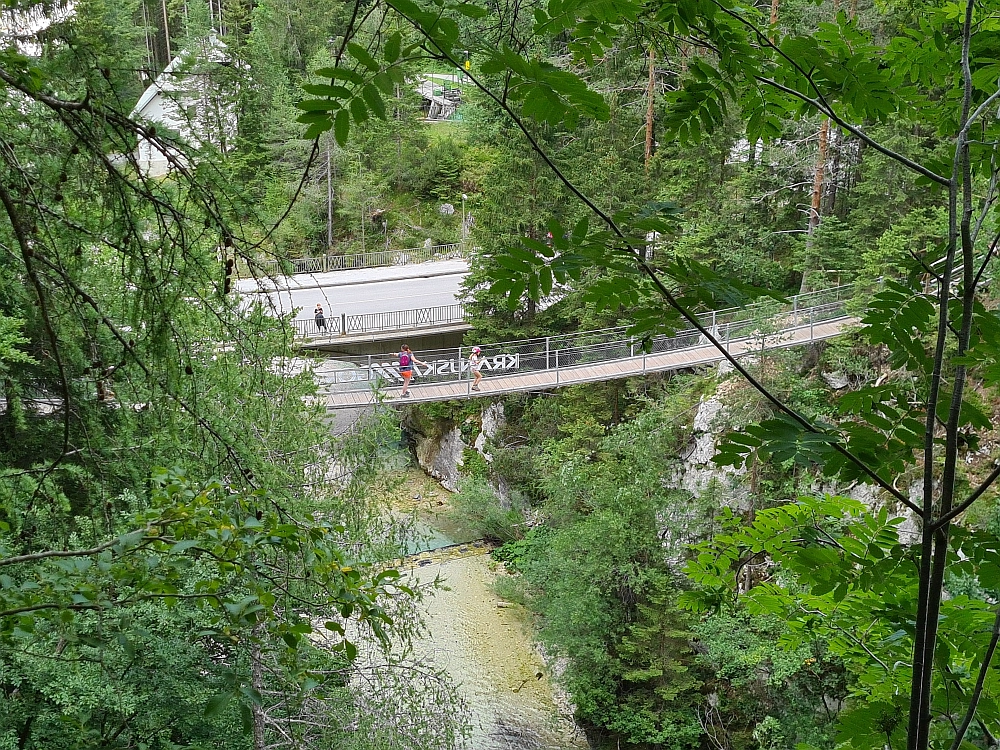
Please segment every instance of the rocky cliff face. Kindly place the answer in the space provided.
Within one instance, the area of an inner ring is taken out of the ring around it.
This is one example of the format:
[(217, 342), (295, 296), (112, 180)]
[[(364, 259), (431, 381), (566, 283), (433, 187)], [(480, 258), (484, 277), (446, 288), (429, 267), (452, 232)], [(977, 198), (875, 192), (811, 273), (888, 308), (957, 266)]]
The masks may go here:
[(681, 465), (674, 478), (673, 487), (685, 490), (698, 497), (711, 487), (722, 496), (726, 505), (736, 510), (747, 510), (750, 506), (749, 490), (742, 481), (742, 472), (729, 467), (720, 467), (713, 462), (718, 441), (729, 427), (722, 427), (725, 407), (717, 393), (702, 398), (693, 421), (691, 441), (687, 450), (680, 455)]
[(713, 461), (718, 441), (730, 429), (725, 420), (725, 405), (716, 393), (701, 398), (692, 423), (689, 443), (679, 454), (677, 467), (663, 480), (664, 490), (673, 494), (658, 518), (659, 532), (665, 554), (672, 564), (681, 565), (688, 545), (706, 538), (713, 526), (713, 520), (721, 507), (728, 506), (737, 511), (747, 511), (751, 506), (750, 492), (745, 480), (744, 471), (716, 465)]
[(435, 421), (423, 415), (416, 409), (407, 409), (403, 416), (402, 423), (403, 430), (413, 442), (418, 463), (427, 474), (439, 480), (444, 488), (457, 492), (463, 453), (466, 447), (459, 427), (452, 421)]
[(444, 488), (454, 492), (458, 490), (458, 484), (460, 477), (460, 470), (463, 464), (462, 457), (466, 446), (462, 439), (459, 427), (452, 427), (438, 436), (415, 435), (416, 447), (416, 455), (419, 465), (431, 476), (439, 480)]
[[(439, 480), (444, 488), (454, 492), (458, 490), (464, 451), (469, 447), (464, 441), (459, 427), (451, 423), (440, 425), (430, 423), (418, 418), (412, 411), (404, 419), (404, 427), (414, 440), (416, 457), (419, 465), (429, 475)], [(486, 406), (481, 413), (480, 421), (481, 427), (472, 447), (489, 463), (493, 457), (486, 451), (487, 441), (496, 435), (505, 423), (503, 404), (498, 402)], [(509, 489), (506, 482), (501, 478), (498, 493), (502, 505), (509, 504)]]

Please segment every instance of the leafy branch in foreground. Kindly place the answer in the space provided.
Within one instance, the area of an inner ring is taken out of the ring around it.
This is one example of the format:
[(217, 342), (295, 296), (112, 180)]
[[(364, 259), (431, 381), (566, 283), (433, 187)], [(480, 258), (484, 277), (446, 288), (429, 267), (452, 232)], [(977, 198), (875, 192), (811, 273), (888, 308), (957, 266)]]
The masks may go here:
[[(0, 537), (0, 621), (5, 639), (32, 639), (32, 633), (55, 627), (71, 640), (77, 610), (111, 614), (143, 601), (161, 600), (168, 604), (182, 600), (199, 602), (215, 623), (201, 637), (221, 637), (241, 628), (247, 631), (241, 638), (261, 639), (266, 631), (280, 638), (293, 650), (314, 630), (307, 606), (329, 612), (325, 628), (340, 637), (330, 648), (353, 657), (358, 647), (346, 638), (343, 620), (354, 618), (384, 642), (392, 620), (381, 601), (398, 593), (412, 595), (395, 570), (372, 571), (370, 565), (345, 559), (341, 546), (344, 528), (308, 519), (293, 520), (283, 516), (262, 491), (239, 493), (216, 482), (198, 488), (177, 472), (159, 471), (153, 478), (149, 506), (131, 519), (131, 529), (95, 547), (9, 555), (10, 536)], [(10, 532), (9, 524), (2, 523), (0, 530)], [(104, 637), (116, 638), (113, 628)]]

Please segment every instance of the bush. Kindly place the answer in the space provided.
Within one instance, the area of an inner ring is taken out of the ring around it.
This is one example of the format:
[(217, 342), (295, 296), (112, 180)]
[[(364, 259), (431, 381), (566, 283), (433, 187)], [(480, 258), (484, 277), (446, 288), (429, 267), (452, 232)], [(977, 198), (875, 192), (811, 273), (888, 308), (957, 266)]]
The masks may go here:
[(460, 491), (452, 499), (453, 510), (454, 515), (481, 537), (502, 543), (509, 542), (523, 537), (524, 518), (521, 511), (522, 505), (519, 501), (508, 508), (502, 508), (500, 499), (491, 485), (483, 479), (475, 478), (468, 478), (463, 480)]
[(523, 606), (527, 606), (528, 597), (526, 583), (520, 576), (506, 575), (500, 575), (494, 581), (491, 587), (494, 593), (500, 598)]
[(544, 548), (548, 545), (553, 533), (553, 529), (547, 526), (537, 526), (528, 530), (522, 539), (512, 541), (493, 551), (492, 555), (494, 559), (505, 563), (508, 570), (519, 573), (523, 571), (526, 564), (539, 559), (544, 556)]

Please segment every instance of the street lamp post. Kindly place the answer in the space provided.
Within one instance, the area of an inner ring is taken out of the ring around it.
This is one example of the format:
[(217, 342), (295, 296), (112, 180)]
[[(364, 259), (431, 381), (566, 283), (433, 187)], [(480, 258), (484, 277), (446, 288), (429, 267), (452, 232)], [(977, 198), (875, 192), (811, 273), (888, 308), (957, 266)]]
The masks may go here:
[(327, 255), (332, 251), (332, 200), (333, 196), (332, 185), (332, 163), (330, 149), (328, 144), (327, 149), (327, 241), (328, 244)]
[(463, 193), (461, 197), (462, 197), (462, 239), (463, 251), (466, 241), (467, 235), (466, 212), (466, 207), (467, 195)]
[[(365, 251), (365, 224), (366, 220), (365, 213), (367, 198), (363, 197), (361, 205), (361, 219), (360, 226), (361, 230), (362, 252), (363, 254)], [(358, 152), (358, 167), (359, 185), (363, 192), (365, 188), (362, 182), (362, 163), (361, 154)]]

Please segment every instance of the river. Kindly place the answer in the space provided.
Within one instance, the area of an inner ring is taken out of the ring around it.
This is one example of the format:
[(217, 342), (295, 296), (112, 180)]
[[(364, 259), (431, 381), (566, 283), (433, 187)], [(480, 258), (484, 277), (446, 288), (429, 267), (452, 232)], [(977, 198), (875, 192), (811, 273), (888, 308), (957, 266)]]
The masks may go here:
[[(470, 710), (473, 731), (468, 746), (473, 750), (576, 750), (590, 747), (581, 731), (572, 720), (569, 707), (559, 698), (548, 669), (535, 647), (526, 610), (521, 606), (502, 601), (490, 588), (497, 571), (488, 554), (488, 548), (480, 544), (469, 544), (411, 559), (409, 573), (426, 581), (440, 575), (446, 586), (424, 601), (429, 633), (415, 644), (415, 651), (449, 673)], [(405, 484), (408, 508), (396, 508), (415, 512), (424, 551), (457, 541), (468, 541), (468, 534), (448, 516), (447, 492), (422, 475), (408, 471)]]

